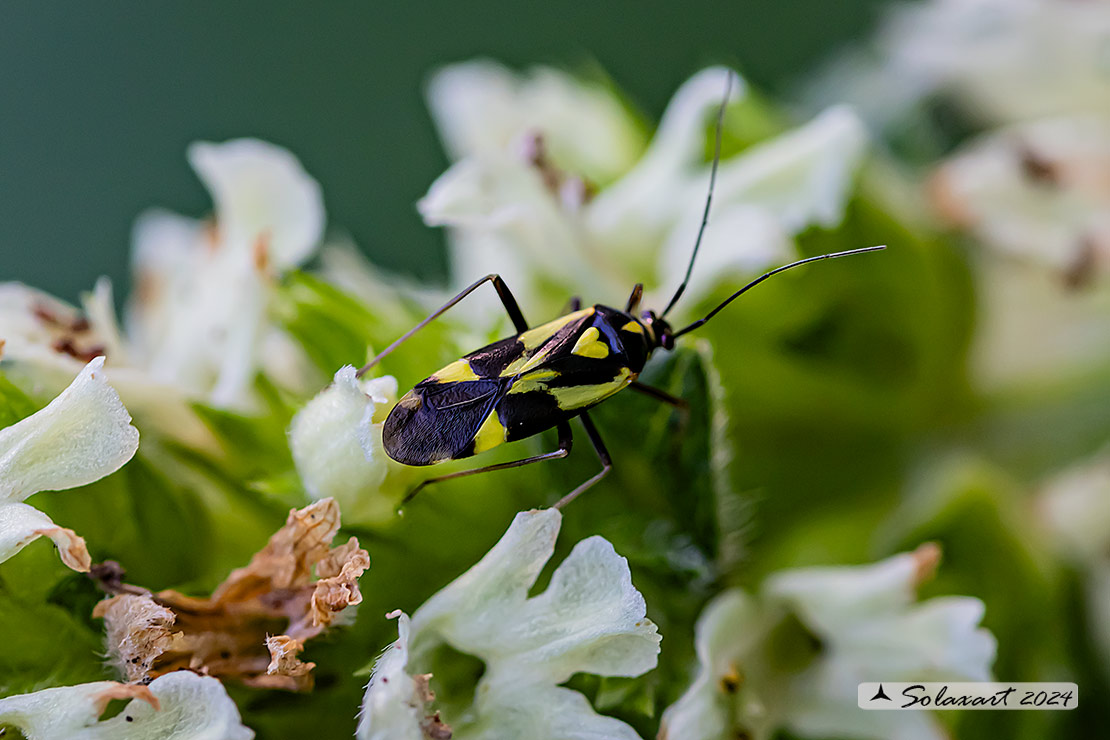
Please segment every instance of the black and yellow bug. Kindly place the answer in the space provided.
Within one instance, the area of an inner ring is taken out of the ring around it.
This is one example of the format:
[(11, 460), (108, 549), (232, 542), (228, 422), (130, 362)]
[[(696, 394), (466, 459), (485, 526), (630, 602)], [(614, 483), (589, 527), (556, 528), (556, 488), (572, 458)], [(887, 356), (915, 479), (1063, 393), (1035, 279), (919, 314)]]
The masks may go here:
[(514, 467), (568, 455), (573, 441), (569, 421), (578, 416), (601, 462), (602, 470), (556, 503), (562, 506), (604, 477), (612, 467), (610, 456), (587, 411), (616, 393), (629, 387), (676, 406), (684, 405), (682, 400), (636, 381), (655, 349), (672, 349), (677, 338), (700, 327), (741, 294), (775, 274), (814, 261), (884, 249), (879, 246), (811, 257), (772, 270), (740, 289), (699, 320), (675, 332), (665, 318), (686, 289), (707, 223), (719, 157), (722, 121), (728, 90), (717, 115), (716, 148), (702, 221), (685, 277), (663, 312), (640, 311), (642, 285), (636, 285), (623, 311), (599, 304), (583, 309), (574, 298), (571, 313), (530, 329), (511, 291), (498, 274), (487, 275), (465, 289), (380, 353), (357, 373), (361, 376), (402, 343), (486, 282), (491, 281), (518, 333), (470, 353), (423, 380), (398, 401), (383, 425), (383, 446), (389, 456), (404, 465), (423, 466), (469, 457), (507, 442), (523, 439), (555, 427), (559, 433), (559, 449), (514, 461), (461, 471), (427, 480), (406, 496), (408, 502), (424, 485), (452, 478)]

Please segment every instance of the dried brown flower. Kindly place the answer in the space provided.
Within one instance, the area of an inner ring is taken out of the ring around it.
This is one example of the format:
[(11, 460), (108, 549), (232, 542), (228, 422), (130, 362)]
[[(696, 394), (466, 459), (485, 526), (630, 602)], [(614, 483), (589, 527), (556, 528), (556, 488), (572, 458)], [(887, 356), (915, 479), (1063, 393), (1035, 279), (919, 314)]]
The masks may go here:
[(313, 664), (300, 661), (297, 657), (305, 642), (325, 630), (346, 607), (362, 602), (357, 580), (370, 565), (368, 553), (359, 547), (356, 537), (332, 549), (330, 545), (340, 526), (339, 506), (330, 497), (290, 513), (285, 523), (246, 567), (235, 570), (208, 598), (195, 598), (170, 590), (151, 594), (120, 583), (105, 582), (103, 586), (116, 595), (97, 604), (93, 614), (106, 620), (108, 650), (130, 681), (148, 680), (179, 668), (239, 680), (249, 685), (296, 690), (311, 689)]

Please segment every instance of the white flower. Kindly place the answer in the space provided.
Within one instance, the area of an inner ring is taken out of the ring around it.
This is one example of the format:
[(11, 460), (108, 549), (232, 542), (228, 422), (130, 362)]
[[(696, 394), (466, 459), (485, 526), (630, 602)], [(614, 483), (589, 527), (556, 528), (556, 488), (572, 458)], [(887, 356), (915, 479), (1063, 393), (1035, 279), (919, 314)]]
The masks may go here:
[(965, 230), (1002, 259), (980, 259), (981, 320), (974, 352), (974, 366), (980, 381), (989, 386), (1034, 380), (1106, 360), (1110, 355), (1110, 328), (1105, 319), (1110, 299), (1105, 279), (1110, 269), (1110, 125), (1110, 117), (1088, 116), (1039, 120), (1007, 126), (976, 139), (940, 165), (933, 174), (929, 188), (935, 208), (951, 224)]
[(197, 143), (189, 148), (189, 160), (212, 195), (215, 206), (214, 220), (206, 223), (156, 209), (140, 216), (134, 228), (132, 262), (135, 290), (128, 305), (125, 333), (117, 324), (109, 284), (103, 278), (84, 302), (84, 314), (45, 294), (18, 284), (0, 284), (0, 339), (7, 341), (7, 359), (24, 364), (31, 382), (50, 384), (61, 374), (71, 373), (94, 355), (108, 355), (115, 380), (139, 413), (149, 405), (194, 439), (197, 424), (183, 408), (186, 399), (202, 398), (219, 407), (249, 406), (254, 375), (260, 370), (295, 387), (304, 374), (302, 354), (270, 323), (267, 313), (277, 276), (309, 258), (322, 238), (325, 219), (320, 188), (288, 151), (257, 140), (243, 139), (219, 144)]
[(932, 194), (940, 212), (955, 224), (968, 229), (986, 245), (1011, 256), (1046, 266), (1076, 283), (1105, 273), (1110, 265), (1110, 117), (1082, 117), (1045, 119), (1000, 128), (977, 140), (943, 163), (932, 179)]
[(899, 555), (871, 566), (816, 568), (787, 571), (771, 577), (757, 597), (736, 590), (726, 592), (712, 601), (698, 621), (696, 642), (700, 667), (697, 679), (679, 701), (664, 713), (662, 736), (674, 740), (725, 740), (737, 732), (748, 732), (755, 738), (769, 738), (780, 728), (805, 737), (852, 737), (882, 740), (940, 740), (944, 735), (931, 717), (923, 712), (910, 717), (881, 712), (860, 712), (856, 706), (856, 684), (865, 681), (988, 680), (996, 646), (991, 634), (978, 626), (984, 611), (979, 599), (945, 596), (914, 604), (915, 586), (935, 567), (940, 551), (927, 544), (911, 554)]
[[(561, 156), (552, 142), (572, 140), (579, 148), (594, 144), (590, 130), (577, 125), (590, 117), (581, 94), (551, 98), (560, 108), (538, 123), (510, 117), (507, 124), (495, 123), (499, 106), (467, 105), (465, 131), (479, 131), (509, 124), (528, 144), (524, 152), (506, 142), (514, 137), (504, 133), (469, 144), (478, 134), (464, 136), (445, 113), (462, 105), (457, 99), (509, 98), (514, 106), (525, 105), (528, 96), (512, 90), (529, 85), (490, 63), (478, 62), (448, 68), (430, 89), (430, 104), (450, 151), (461, 158), (433, 184), (418, 207), (427, 224), (449, 226), (455, 273), (464, 282), (483, 272), (501, 272), (512, 287), (524, 281), (524, 291), (558, 280), (601, 298), (623, 297), (635, 281), (665, 292), (673, 291), (675, 276), (685, 271), (704, 206), (710, 169), (704, 157), (705, 138), (726, 88), (729, 70), (713, 67), (694, 76), (675, 95), (644, 155), (618, 172), (612, 182), (597, 183), (573, 157)], [(833, 108), (801, 128), (722, 161), (710, 228), (690, 292), (690, 304), (721, 280), (751, 273), (790, 256), (793, 236), (810, 225), (835, 226), (841, 218), (866, 143), (862, 125), (848, 108)], [(743, 83), (733, 86), (732, 99), (744, 97)], [(606, 141), (614, 128), (599, 127)], [(525, 136), (538, 131), (542, 138), (534, 142)], [(590, 99), (599, 92), (588, 87)]]
[(869, 119), (884, 122), (897, 119), (916, 103), (937, 92), (951, 93), (976, 119), (999, 123), (1020, 121), (1045, 116), (1091, 112), (1110, 114), (1110, 62), (1105, 41), (1110, 31), (1110, 9), (1101, 2), (1063, 2), (1059, 0), (932, 0), (896, 6), (885, 20), (870, 51), (849, 55), (837, 64), (828, 77), (811, 86), (817, 100), (849, 100), (860, 105)]
[[(0, 699), (0, 724), (14, 726), (29, 740), (227, 740), (251, 740), (255, 734), (242, 724), (238, 711), (218, 680), (179, 670), (157, 678), (147, 686), (106, 681), (43, 690), (33, 693)], [(117, 715), (109, 719), (100, 719), (109, 701), (130, 700)]]
[(39, 536), (48, 536), (57, 544), (63, 561), (76, 570), (89, 570), (89, 556), (82, 539), (69, 530), (58, 527), (45, 515), (20, 502), (37, 491), (67, 489), (91, 483), (118, 470), (136, 453), (139, 435), (117, 393), (106, 381), (103, 370), (104, 358), (100, 357), (89, 362), (69, 387), (43, 409), (0, 431), (0, 561), (7, 559)]
[(554, 572), (549, 587), (541, 594), (529, 598), (528, 593), (551, 554), (561, 523), (561, 514), (554, 509), (519, 513), (505, 535), (481, 561), (422, 605), (412, 617), (412, 635), (405, 645), (406, 624), (400, 626), (402, 638), (380, 658), (375, 675), (390, 681), (372, 680), (367, 689), (359, 738), (366, 740), (381, 726), (408, 726), (409, 737), (422, 737), (415, 728), (425, 709), (412, 701), (407, 685), (400, 699), (390, 699), (398, 681), (411, 680), (403, 671), (406, 663), (424, 667), (436, 646), (446, 643), (458, 651), (481, 658), (487, 667), (475, 691), (474, 705), (459, 718), (447, 718), (455, 729), (455, 740), (482, 738), (583, 738), (633, 740), (638, 736), (624, 723), (595, 713), (581, 694), (557, 686), (579, 672), (608, 676), (637, 676), (656, 666), (660, 638), (654, 624), (646, 618), (645, 601), (632, 584), (627, 562), (600, 536), (579, 542)]
[(1110, 677), (1110, 563), (1110, 456), (1105, 451), (1060, 472), (1046, 482), (1038, 499), (1039, 521), (1044, 523), (1057, 549), (1078, 568), (1085, 582), (1088, 621), (1094, 641), (1102, 656), (1101, 664)]
[(314, 398), (294, 417), (289, 430), (290, 445), (297, 470), (308, 492), (315, 499), (336, 498), (349, 521), (376, 521), (393, 516), (398, 497), (382, 492), (382, 485), (393, 465), (381, 445), (382, 424), (397, 397), (397, 382), (391, 375), (359, 382), (352, 366), (345, 366), (336, 373), (333, 383)]
[(161, 382), (180, 386), (221, 406), (242, 405), (261, 360), (261, 347), (271, 329), (266, 316), (274, 275), (296, 266), (310, 256), (323, 234), (324, 214), (320, 188), (288, 151), (260, 141), (244, 138), (221, 144), (198, 143), (189, 148), (189, 160), (212, 194), (215, 205), (215, 224), (207, 225), (158, 210), (139, 218), (134, 231), (134, 270), (138, 289), (129, 307), (128, 324), (134, 359)]
[(516, 145), (523, 134), (536, 133), (543, 136), (553, 162), (562, 168), (578, 173), (594, 182), (606, 182), (628, 169), (644, 148), (644, 137), (634, 119), (609, 90), (602, 86), (580, 82), (564, 72), (539, 66), (520, 76), (493, 61), (480, 60), (448, 66), (438, 71), (429, 83), (427, 95), (431, 110), (452, 159), (461, 159), (474, 154), (494, 154), (505, 151)]

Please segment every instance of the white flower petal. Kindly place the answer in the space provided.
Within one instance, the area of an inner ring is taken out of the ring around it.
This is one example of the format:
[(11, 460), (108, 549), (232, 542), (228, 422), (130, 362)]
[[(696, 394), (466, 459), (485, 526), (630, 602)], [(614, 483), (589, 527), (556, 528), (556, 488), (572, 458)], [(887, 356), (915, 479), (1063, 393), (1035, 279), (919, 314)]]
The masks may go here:
[(786, 602), (795, 610), (806, 624), (824, 633), (834, 634), (842, 628), (850, 628), (861, 614), (881, 614), (903, 609), (913, 602), (920, 566), (913, 554), (904, 553), (874, 564), (861, 566), (820, 567), (789, 570), (772, 576), (765, 585), (763, 592), (772, 598)]
[[(254, 732), (242, 725), (238, 711), (217, 678), (199, 676), (187, 671), (178, 671), (155, 679), (148, 687), (106, 681), (52, 689), (0, 699), (0, 724), (12, 724), (30, 740), (182, 740), (252, 740)], [(98, 720), (111, 699), (129, 699), (131, 701), (112, 719)]]
[(523, 602), (543, 567), (552, 555), (561, 523), (561, 513), (555, 508), (518, 513), (506, 533), (481, 560), (447, 586), (428, 599), (413, 615), (413, 630), (418, 652), (425, 635), (437, 635), (459, 650), (477, 655), (496, 653), (500, 640), (500, 631), (512, 617), (512, 611)]
[(427, 225), (452, 227), (452, 256), (460, 281), (468, 283), (481, 273), (496, 271), (516, 290), (527, 289), (536, 277), (576, 285), (586, 292), (605, 291), (604, 269), (584, 238), (576, 215), (568, 211), (546, 187), (537, 171), (526, 163), (505, 155), (489, 155), (469, 158), (455, 164), (438, 178), (417, 206)]
[(450, 157), (457, 160), (479, 152), (486, 153), (500, 151), (507, 147), (519, 132), (519, 113), (514, 107), (517, 82), (513, 73), (502, 65), (486, 60), (474, 61), (450, 65), (437, 71), (429, 81), (426, 98), (438, 130)]
[(91, 559), (83, 539), (71, 530), (57, 526), (47, 515), (24, 503), (0, 503), (0, 563), (12, 557), (31, 542), (41, 536), (49, 537), (56, 545), (61, 559), (68, 567), (81, 572), (87, 572), (91, 566)]
[(578, 672), (610, 676), (638, 676), (656, 667), (660, 638), (655, 625), (646, 618), (646, 604), (641, 594), (634, 588), (626, 559), (618, 555), (606, 539), (596, 536), (579, 542), (555, 571), (547, 590), (522, 604), (512, 620), (501, 629), (501, 641), (494, 654), (480, 656), (487, 660), (489, 673), (494, 674), (504, 661), (513, 681), (520, 681), (525, 673), (533, 671), (553, 683), (562, 683)]
[(530, 740), (641, 740), (635, 731), (624, 722), (596, 713), (582, 694), (568, 689), (550, 686), (526, 686), (507, 687), (503, 692), (483, 694), (478, 703), (479, 723), (462, 729), (453, 735), (453, 740), (502, 740), (506, 738), (526, 738)]
[(601, 86), (581, 82), (554, 68), (536, 68), (524, 75), (518, 75), (495, 62), (480, 60), (446, 66), (435, 74), (428, 87), (428, 103), (445, 146), (453, 159), (508, 152), (524, 135), (540, 133), (552, 160), (559, 168), (594, 182), (606, 182), (627, 169), (642, 149), (643, 136), (616, 96)]
[(116, 392), (106, 381), (102, 356), (88, 363), (71, 385), (42, 410), (0, 431), (0, 501), (17, 502), (38, 491), (72, 488), (93, 482), (119, 469), (134, 455), (138, 447), (139, 433), (130, 423), (131, 418)]
[(305, 172), (299, 161), (286, 149), (255, 139), (238, 139), (219, 144), (200, 142), (191, 145), (188, 151), (189, 161), (213, 196), (221, 242), (236, 249), (254, 250), (260, 246), (268, 253), (268, 258), (279, 270), (295, 266), (310, 256), (322, 237), (325, 219), (322, 195), (319, 184)]
[(828, 228), (840, 224), (855, 173), (866, 150), (867, 136), (865, 126), (852, 109), (846, 106), (836, 106), (823, 112), (807, 124), (754, 147), (738, 157), (722, 162), (715, 197), (721, 203), (757, 204), (772, 211), (788, 231), (797, 232), (813, 224)]
[(1105, 561), (1110, 550), (1110, 456), (1101, 451), (1096, 457), (1062, 471), (1047, 481), (1038, 503), (1041, 518), (1063, 551), (1080, 563), (1092, 564)]
[(381, 445), (381, 422), (396, 397), (396, 381), (389, 377), (373, 379), (361, 387), (352, 366), (345, 366), (336, 373), (333, 383), (314, 398), (294, 417), (289, 432), (291, 448), (295, 464), (308, 492), (317, 500), (329, 497), (335, 498), (350, 519), (392, 517), (395, 501), (382, 495), (380, 488), (389, 470), (389, 461)]
[(1110, 16), (1101, 2), (1059, 2), (1055, 0), (933, 0), (892, 5), (871, 49), (856, 51), (839, 60), (832, 69), (809, 86), (810, 99), (853, 102), (867, 113), (867, 119), (882, 125), (908, 123), (915, 107), (940, 92), (953, 96), (974, 120), (1005, 123), (1044, 116), (1089, 111), (1110, 112), (1110, 87), (1106, 83), (1105, 39), (1110, 32)]
[(111, 281), (103, 276), (95, 282), (94, 290), (81, 296), (82, 307), (90, 325), (91, 330), (102, 342), (104, 349), (103, 354), (112, 358), (114, 365), (128, 365), (127, 353), (116, 313)]
[[(829, 228), (839, 225), (851, 194), (853, 181), (865, 150), (866, 136), (862, 121), (848, 108), (841, 106), (825, 111), (806, 125), (751, 148), (742, 154), (721, 163), (709, 226), (699, 251), (697, 266), (687, 289), (688, 301), (695, 301), (722, 278), (752, 274), (789, 259), (793, 236), (814, 225)], [(704, 180), (687, 188), (686, 204), (677, 215), (677, 222), (665, 241), (661, 257), (661, 275), (680, 275), (685, 272), (700, 224), (706, 191)]]
[(202, 261), (206, 235), (201, 222), (159, 209), (153, 209), (141, 214), (132, 228), (131, 265), (134, 289), (128, 303), (125, 321), (130, 346), (136, 362), (148, 365), (152, 358), (164, 353), (165, 343), (174, 339), (170, 330), (175, 307), (187, 300), (193, 289), (191, 282)]
[(410, 632), (409, 617), (401, 612), (388, 615), (398, 617), (398, 640), (387, 648), (375, 663), (372, 675), (366, 689), (356, 736), (359, 740), (426, 740), (420, 724), (427, 717), (424, 708), (426, 698), (415, 679), (407, 673)]
[[(644, 250), (644, 245), (658, 243), (676, 219), (683, 216), (689, 204), (686, 194), (695, 183), (702, 189), (702, 202), (708, 176), (708, 168), (702, 160), (706, 128), (713, 111), (720, 106), (730, 71), (725, 68), (716, 67), (701, 71), (685, 83), (675, 94), (668, 106), (648, 150), (636, 165), (616, 183), (600, 192), (590, 205), (587, 216), (588, 230), (597, 242), (616, 252), (619, 259), (632, 259)], [(730, 100), (743, 99), (746, 92), (744, 81), (736, 75)], [(700, 217), (701, 208), (694, 208)]]

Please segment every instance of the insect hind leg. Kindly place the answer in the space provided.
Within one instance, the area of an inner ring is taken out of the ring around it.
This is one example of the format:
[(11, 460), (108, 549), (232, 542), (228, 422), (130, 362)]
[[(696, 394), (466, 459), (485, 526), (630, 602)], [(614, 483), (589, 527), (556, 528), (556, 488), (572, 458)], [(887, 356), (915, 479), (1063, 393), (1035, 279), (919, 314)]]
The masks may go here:
[(586, 413), (581, 413), (580, 417), (587, 434), (594, 447), (602, 466), (602, 470), (576, 488), (557, 502), (553, 508), (561, 509), (587, 490), (600, 481), (613, 469), (612, 460), (594, 424)]
[(492, 282), (494, 287), (518, 333), (526, 331), (529, 327), (515, 298), (502, 278), (497, 274), (489, 274), (470, 285), (387, 347), (364, 366), (356, 372), (356, 376), (360, 378), (374, 366), (435, 319), (446, 312), (479, 287), (486, 282)]
[(428, 479), (422, 482), (406, 495), (402, 502), (402, 506), (408, 503), (425, 487), (432, 484), (461, 477), (500, 470), (518, 467), (538, 462), (566, 457), (572, 448), (573, 436), (569, 423), (563, 421), (556, 427), (559, 437), (559, 448), (553, 451), (510, 462), (500, 463), (456, 472)]

